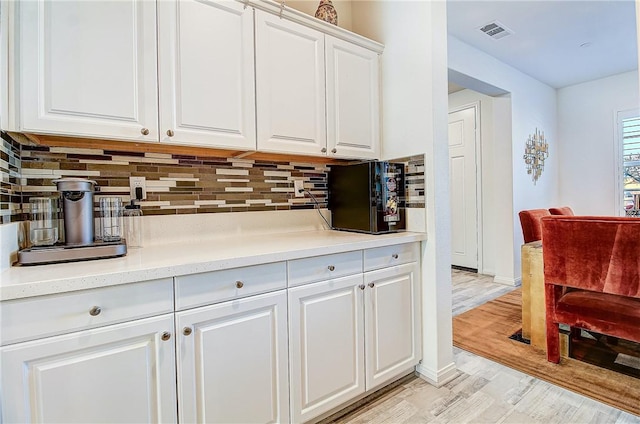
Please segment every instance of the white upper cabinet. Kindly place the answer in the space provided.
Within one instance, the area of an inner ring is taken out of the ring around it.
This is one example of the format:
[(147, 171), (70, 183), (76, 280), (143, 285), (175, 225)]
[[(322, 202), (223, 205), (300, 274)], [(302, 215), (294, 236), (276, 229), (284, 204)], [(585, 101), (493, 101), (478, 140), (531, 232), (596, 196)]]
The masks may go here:
[(218, 1), (173, 0), (158, 2), (159, 43), (160, 125), (160, 142), (255, 150), (255, 102), (253, 40), (253, 10), (236, 1)]
[(348, 42), (327, 35), (325, 39), (326, 59), (327, 124), (327, 147), (329, 154), (340, 157), (377, 158), (379, 154), (379, 57), (377, 53)]
[(256, 15), (256, 79), (258, 150), (291, 153), (319, 155), (326, 151), (324, 35), (318, 31), (257, 10)]
[(156, 19), (156, 3), (151, 1), (122, 0), (118, 1), (38, 1), (20, 1), (18, 9), (19, 40), (18, 44), (20, 65), (16, 72), (20, 88), (20, 129), (25, 132), (44, 133), (132, 140), (157, 140)]
[(256, 78), (257, 100), (257, 150), (302, 154), (321, 155), (343, 158), (377, 158), (379, 153), (379, 56), (376, 52), (278, 17), (258, 11), (256, 15)]
[(288, 154), (370, 159), (379, 155), (379, 44), (292, 10), (275, 11), (276, 3), (253, 0), (127, 0), (109, 1), (65, 0), (22, 0), (2, 3), (3, 24), (0, 28), (0, 41), (9, 47), (0, 61), (8, 65), (0, 73), (0, 88), (6, 88), (7, 99), (0, 101), (3, 129), (21, 132), (116, 140), (143, 141), (249, 151), (255, 150)]

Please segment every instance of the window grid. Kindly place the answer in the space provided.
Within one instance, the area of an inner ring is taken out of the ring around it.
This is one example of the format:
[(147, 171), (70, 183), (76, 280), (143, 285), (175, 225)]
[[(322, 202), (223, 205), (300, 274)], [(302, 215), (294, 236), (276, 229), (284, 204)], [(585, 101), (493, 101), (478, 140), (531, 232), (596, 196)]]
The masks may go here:
[(632, 118), (622, 119), (623, 158), (623, 184), (624, 195), (623, 199), (624, 205), (627, 215), (636, 216), (640, 213), (637, 198), (634, 203), (634, 195), (639, 195), (635, 197), (640, 197), (640, 115)]

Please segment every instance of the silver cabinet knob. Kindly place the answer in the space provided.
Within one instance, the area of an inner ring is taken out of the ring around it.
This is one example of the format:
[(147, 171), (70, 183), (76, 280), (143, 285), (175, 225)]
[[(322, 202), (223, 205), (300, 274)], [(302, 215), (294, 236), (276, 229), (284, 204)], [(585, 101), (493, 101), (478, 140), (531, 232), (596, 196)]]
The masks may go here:
[(92, 316), (97, 316), (101, 313), (101, 309), (99, 306), (95, 306), (90, 309), (89, 314)]
[(174, 131), (170, 129), (168, 129), (166, 133), (168, 135), (166, 136), (173, 137), (174, 135)]
[(331, 265), (329, 265), (328, 268), (329, 271), (333, 271), (335, 270), (335, 266)]
[(141, 130), (141, 134), (144, 135), (148, 135), (150, 133), (149, 129), (145, 128), (142, 128)]
[(164, 341), (168, 341), (171, 337), (171, 333), (169, 332), (163, 332), (161, 338)]
[(337, 153), (337, 149), (335, 148), (334, 147), (331, 151), (331, 153), (335, 153), (333, 154)]
[(236, 281), (236, 287), (239, 289), (243, 287), (244, 285), (245, 284), (241, 281)]
[(398, 259), (399, 255), (396, 253), (395, 252), (392, 256), (393, 259)]
[(183, 329), (183, 333), (185, 336), (189, 336), (192, 332), (192, 329), (189, 327), (184, 327)]
[(375, 284), (372, 282), (367, 285), (371, 288), (374, 288)]
[(326, 153), (327, 149), (323, 147), (321, 150), (322, 153)]
[(363, 284), (362, 284), (358, 286), (361, 290), (364, 290), (365, 289), (365, 285)]

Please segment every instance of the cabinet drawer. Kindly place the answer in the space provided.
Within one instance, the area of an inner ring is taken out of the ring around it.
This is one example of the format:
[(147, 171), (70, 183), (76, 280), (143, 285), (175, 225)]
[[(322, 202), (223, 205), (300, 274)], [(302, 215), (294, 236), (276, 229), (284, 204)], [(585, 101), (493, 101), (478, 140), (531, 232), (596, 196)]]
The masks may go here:
[(402, 244), (364, 250), (364, 272), (373, 270), (417, 261), (419, 256), (419, 243), (405, 243), (407, 244)]
[(173, 312), (173, 287), (171, 278), (157, 280), (51, 295), (1, 302), (0, 313), (2, 325), (2, 345), (102, 326), (114, 323)]
[(182, 310), (198, 306), (216, 303), (223, 301), (286, 288), (286, 266), (284, 261), (275, 263), (230, 269), (177, 277), (175, 279), (176, 310)]
[(290, 287), (318, 281), (327, 280), (355, 274), (362, 272), (362, 251), (357, 251), (312, 257), (308, 258), (293, 260), (288, 262), (288, 283)]

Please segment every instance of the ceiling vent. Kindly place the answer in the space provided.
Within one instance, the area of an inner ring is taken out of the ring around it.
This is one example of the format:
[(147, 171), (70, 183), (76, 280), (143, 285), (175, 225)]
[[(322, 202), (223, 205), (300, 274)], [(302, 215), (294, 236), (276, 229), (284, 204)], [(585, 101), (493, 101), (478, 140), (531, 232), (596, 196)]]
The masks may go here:
[(497, 40), (513, 34), (513, 31), (509, 29), (504, 25), (497, 21), (492, 22), (487, 24), (479, 28), (481, 31), (493, 39)]

